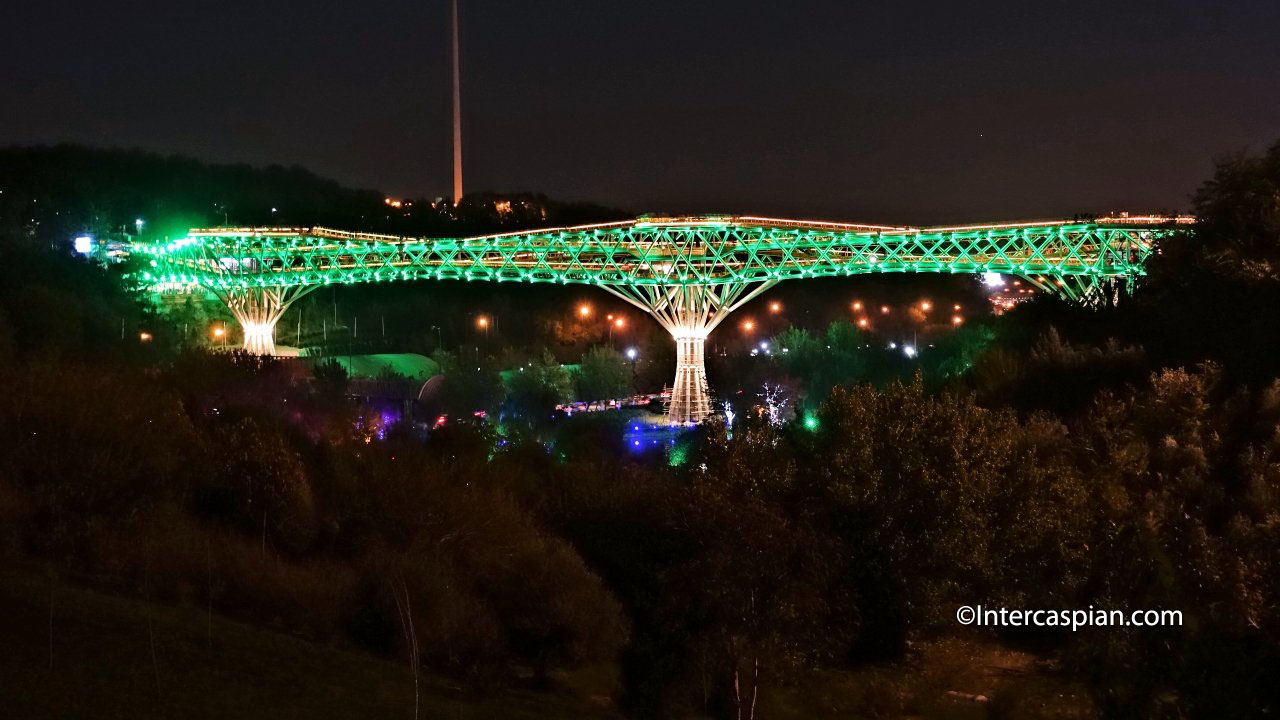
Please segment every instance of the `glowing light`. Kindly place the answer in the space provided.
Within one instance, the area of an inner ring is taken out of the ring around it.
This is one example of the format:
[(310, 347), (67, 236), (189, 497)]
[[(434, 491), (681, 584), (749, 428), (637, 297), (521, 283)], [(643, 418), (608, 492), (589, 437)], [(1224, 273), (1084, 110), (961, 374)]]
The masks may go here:
[(625, 327), (626, 323), (624, 318), (620, 317), (614, 319), (613, 324), (615, 328), (621, 328)]
[(135, 226), (140, 232), (145, 223), (143, 219), (139, 218), (135, 220)]
[(760, 349), (766, 351), (770, 348), (770, 343), (766, 341), (762, 341), (758, 344)]
[(952, 317), (952, 324), (957, 326), (963, 323), (964, 321), (963, 317), (957, 315)]
[(212, 334), (216, 338), (220, 338), (224, 336), (226, 332), (224, 326), (217, 326), (213, 328)]
[(816, 415), (810, 413), (806, 413), (803, 419), (803, 427), (808, 431), (813, 432), (817, 430), (819, 426), (819, 421)]
[(625, 352), (626, 357), (631, 360), (635, 360), (638, 356), (638, 352), (636, 348), (630, 346)]
[(983, 272), (982, 279), (983, 283), (988, 287), (995, 287), (1003, 285), (1004, 283), (1003, 277), (999, 273), (991, 272)]
[(852, 310), (859, 313), (863, 308), (863, 303), (860, 301), (854, 301), (852, 304)]
[(486, 316), (478, 316), (475, 321), (476, 327), (482, 330), (488, 329), (491, 320)]
[(889, 314), (891, 311), (890, 307), (887, 305), (882, 305), (880, 310), (882, 314)]
[(927, 312), (932, 309), (932, 305), (928, 300), (920, 302), (920, 310)]
[(151, 333), (145, 331), (139, 332), (139, 338), (140, 342), (146, 343), (151, 341), (153, 337)]
[(772, 314), (777, 314), (781, 312), (782, 308), (781, 302), (774, 301), (770, 304), (769, 309)]
[(74, 238), (73, 245), (75, 252), (86, 255), (92, 253), (94, 248), (93, 238), (88, 235), (82, 235)]
[(904, 354), (909, 358), (913, 358), (916, 356), (917, 352), (916, 348), (911, 345), (904, 345), (903, 350)]
[(586, 318), (590, 316), (592, 312), (591, 306), (587, 304), (583, 304), (578, 307), (578, 313), (581, 318)]
[(955, 304), (954, 306), (953, 304), (953, 309), (956, 311), (960, 311), (963, 307), (959, 304)]
[(748, 319), (741, 322), (741, 327), (744, 332), (753, 332), (755, 328), (755, 321)]
[(857, 326), (864, 329), (869, 328), (870, 323), (868, 319), (864, 317), (858, 319)]

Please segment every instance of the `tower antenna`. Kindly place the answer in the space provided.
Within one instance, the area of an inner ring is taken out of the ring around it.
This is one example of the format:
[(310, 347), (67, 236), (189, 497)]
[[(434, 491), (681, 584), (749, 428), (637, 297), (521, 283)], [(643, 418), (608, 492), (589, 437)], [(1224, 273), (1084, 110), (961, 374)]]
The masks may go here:
[(452, 0), (452, 108), (453, 138), (453, 198), (455, 206), (460, 202), (463, 196), (462, 171), (462, 141), (460, 99), (460, 65), (458, 0)]

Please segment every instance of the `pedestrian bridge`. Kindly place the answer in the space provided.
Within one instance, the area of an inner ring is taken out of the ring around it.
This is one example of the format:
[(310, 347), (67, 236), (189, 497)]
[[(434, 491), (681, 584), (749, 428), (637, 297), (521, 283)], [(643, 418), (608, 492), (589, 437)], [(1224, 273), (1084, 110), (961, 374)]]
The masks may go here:
[(290, 304), (310, 290), (328, 285), (425, 280), (594, 284), (651, 314), (677, 340), (677, 370), (670, 412), (672, 422), (698, 421), (710, 414), (703, 358), (704, 339), (731, 312), (783, 280), (879, 273), (998, 273), (1019, 276), (1042, 290), (1078, 302), (1095, 302), (1107, 293), (1130, 290), (1159, 239), (1175, 231), (1190, 218), (1116, 216), (1087, 221), (1054, 221), (918, 228), (735, 216), (643, 217), (627, 221), (456, 238), (427, 239), (351, 232), (322, 228), (193, 228), (184, 239), (133, 246), (151, 263), (145, 278), (156, 288), (201, 286), (224, 300), (243, 328), (247, 351), (274, 353), (274, 325)]

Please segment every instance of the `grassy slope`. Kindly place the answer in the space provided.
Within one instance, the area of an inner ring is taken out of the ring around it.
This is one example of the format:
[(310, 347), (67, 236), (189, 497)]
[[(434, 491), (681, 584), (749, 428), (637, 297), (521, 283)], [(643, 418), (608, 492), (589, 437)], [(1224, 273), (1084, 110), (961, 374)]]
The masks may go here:
[[(0, 570), (0, 716), (16, 718), (273, 718), (413, 718), (413, 686), (407, 665), (321, 645), (213, 616), (211, 642), (207, 615), (199, 609), (156, 606), (60, 584), (53, 589), (53, 659), (50, 667), (49, 582), (30, 574)], [(504, 690), (486, 698), (469, 695), (439, 677), (423, 675), (420, 717), (449, 719), (609, 717), (604, 708), (568, 691), (540, 693)], [(154, 636), (155, 660), (153, 664), (150, 626)]]

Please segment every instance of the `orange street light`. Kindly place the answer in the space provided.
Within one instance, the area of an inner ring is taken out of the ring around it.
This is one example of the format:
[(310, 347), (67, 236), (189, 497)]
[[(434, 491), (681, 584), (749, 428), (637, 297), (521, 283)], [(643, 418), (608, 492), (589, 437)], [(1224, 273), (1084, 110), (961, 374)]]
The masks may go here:
[(964, 320), (961, 316), (957, 315), (952, 317), (952, 325), (958, 326), (962, 324)]
[(613, 320), (614, 327), (618, 328), (622, 328), (626, 326), (625, 318), (622, 317), (618, 317)]
[(922, 311), (927, 312), (931, 310), (932, 306), (929, 301), (925, 300), (920, 303), (920, 307)]
[(222, 338), (225, 334), (225, 328), (222, 326), (218, 326), (213, 329), (212, 333), (215, 338)]
[(586, 318), (590, 316), (592, 311), (591, 306), (585, 303), (578, 306), (578, 313), (581, 318)]
[(749, 333), (754, 331), (755, 327), (755, 321), (748, 319), (742, 322), (741, 325), (742, 330)]
[(486, 330), (488, 327), (490, 322), (488, 317), (482, 315), (477, 317), (475, 322), (477, 327), (482, 330)]
[(853, 311), (857, 312), (863, 310), (863, 303), (860, 301), (854, 301), (852, 304)]
[(864, 317), (858, 319), (857, 323), (857, 327), (865, 329), (869, 328), (869, 324), (870, 324), (868, 319)]
[(145, 331), (139, 332), (139, 340), (144, 343), (149, 342), (153, 337), (151, 333)]
[(772, 314), (777, 314), (781, 312), (782, 308), (781, 302), (774, 301), (770, 303), (769, 309)]
[(883, 305), (880, 310), (882, 314), (889, 314), (890, 312), (890, 307), (887, 305)]

